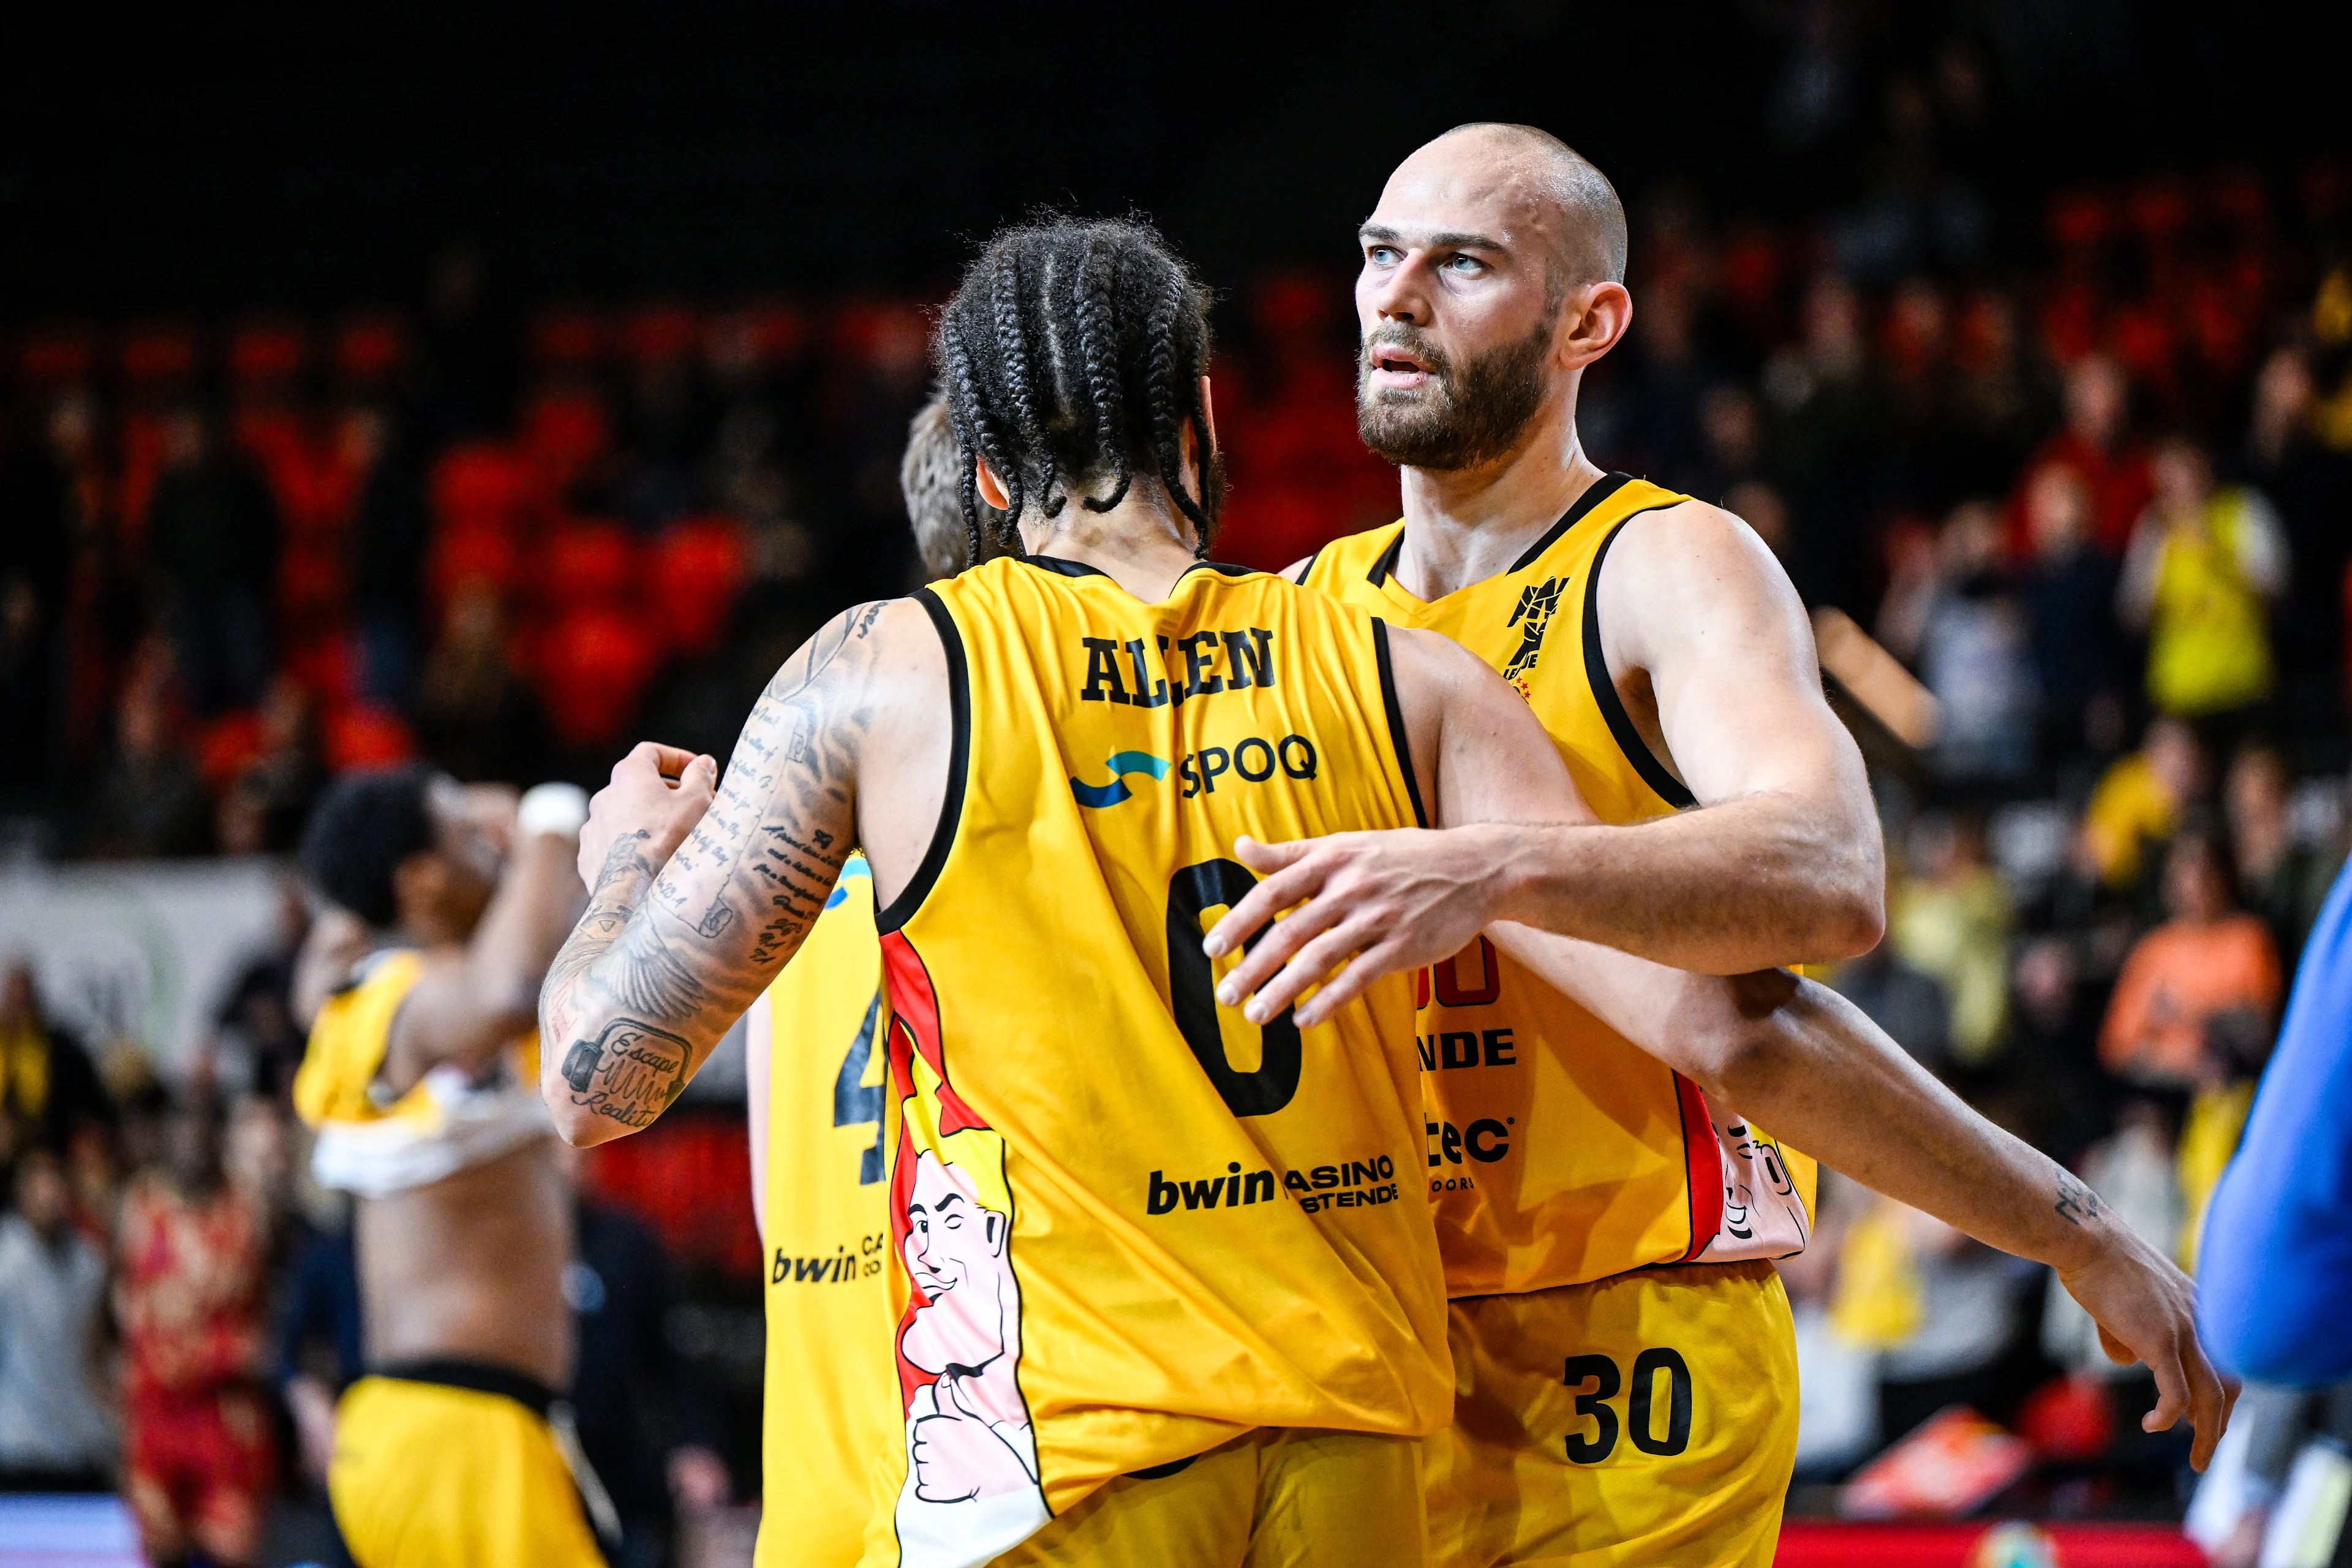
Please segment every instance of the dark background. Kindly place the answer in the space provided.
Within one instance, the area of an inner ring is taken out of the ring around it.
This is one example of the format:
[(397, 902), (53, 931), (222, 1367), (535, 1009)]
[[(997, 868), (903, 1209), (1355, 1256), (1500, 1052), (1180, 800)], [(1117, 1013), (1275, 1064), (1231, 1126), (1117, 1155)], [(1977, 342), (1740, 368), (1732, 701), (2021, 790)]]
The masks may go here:
[(90, 13), (23, 32), (5, 64), (5, 163), (0, 163), (0, 305), (12, 316), (317, 307), (410, 296), (436, 248), (460, 238), (481, 247), (502, 283), (530, 298), (719, 292), (784, 283), (814, 293), (937, 289), (976, 238), (1035, 204), (1152, 214), (1215, 281), (1274, 263), (1349, 264), (1349, 233), (1401, 154), (1446, 125), (1478, 117), (1540, 122), (1594, 157), (1634, 203), (1675, 184), (1722, 218), (1774, 221), (1844, 201), (1869, 186), (1886, 68), (1928, 71), (1946, 40), (1966, 39), (1985, 67), (1990, 113), (1970, 159), (1999, 174), (1996, 204), (2023, 209), (2051, 185), (2145, 168), (2268, 160), (2345, 141), (2340, 56), (2315, 29), (2311, 5), (2021, 0), (1861, 8), (1812, 4), (1598, 5), (1509, 0), (1483, 6), (1286, 11), (1234, 8), (683, 5), (356, 6)]

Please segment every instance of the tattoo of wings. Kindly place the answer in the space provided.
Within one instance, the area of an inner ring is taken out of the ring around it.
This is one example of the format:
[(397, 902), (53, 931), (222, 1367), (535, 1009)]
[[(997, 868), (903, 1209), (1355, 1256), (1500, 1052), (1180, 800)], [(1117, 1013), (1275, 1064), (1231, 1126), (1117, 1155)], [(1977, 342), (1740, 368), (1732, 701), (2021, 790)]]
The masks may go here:
[(880, 640), (873, 635), (885, 604), (862, 605), (834, 619), (776, 673), (748, 719), (708, 814), (664, 865), (652, 862), (646, 832), (621, 835), (600, 871), (586, 910), (551, 968), (541, 994), (542, 1089), (568, 1131), (564, 1108), (632, 1131), (648, 1124), (670, 1104), (726, 1029), (760, 994), (815, 922), (854, 842), (854, 763), (877, 712)]

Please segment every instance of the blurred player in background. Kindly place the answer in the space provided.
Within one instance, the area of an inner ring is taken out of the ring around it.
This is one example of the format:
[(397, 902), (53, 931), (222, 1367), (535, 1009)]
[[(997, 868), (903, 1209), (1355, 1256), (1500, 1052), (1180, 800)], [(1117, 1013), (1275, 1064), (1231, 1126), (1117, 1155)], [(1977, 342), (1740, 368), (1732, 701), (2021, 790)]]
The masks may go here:
[(124, 1352), (124, 1493), (139, 1523), (144, 1553), (160, 1566), (202, 1560), (228, 1568), (257, 1562), (265, 1505), (276, 1477), (272, 1415), (261, 1379), (265, 1352), (267, 1221), (257, 1204), (228, 1180), (223, 1163), (222, 1111), (215, 1094), (201, 1086), (184, 1094), (166, 1121), (166, 1166), (133, 1178), (116, 1223), (119, 1273), (114, 1292)]
[(317, 921), (298, 965), (295, 997), (310, 1042), (293, 1089), (298, 1110), (317, 1131), (313, 1170), (320, 1183), (352, 1194), (367, 1373), (340, 1400), (328, 1486), (337, 1521), (360, 1568), (583, 1568), (604, 1563), (589, 1521), (613, 1534), (612, 1505), (583, 1463), (556, 1394), (572, 1376), (572, 1318), (562, 1279), (572, 1249), (572, 1204), (535, 1086), (537, 987), (581, 904), (575, 858), (585, 798), (573, 785), (540, 785), (520, 799), (499, 786), (467, 786), (415, 765), (340, 779), (316, 807), (301, 847), (305, 874), (333, 907)]
[[(863, 1551), (871, 1470), (899, 1425), (890, 1351), (889, 1218), (883, 1140), (887, 1012), (870, 866), (862, 855), (851, 857), (803, 948), (747, 1016), (748, 1099), (754, 1205), (764, 1245), (767, 1344), (763, 1397), (763, 1513), (755, 1561), (761, 1568), (856, 1563)], [(932, 579), (952, 577), (971, 562), (960, 496), (959, 453), (944, 402), (932, 400), (913, 419), (899, 477), (920, 560)]]

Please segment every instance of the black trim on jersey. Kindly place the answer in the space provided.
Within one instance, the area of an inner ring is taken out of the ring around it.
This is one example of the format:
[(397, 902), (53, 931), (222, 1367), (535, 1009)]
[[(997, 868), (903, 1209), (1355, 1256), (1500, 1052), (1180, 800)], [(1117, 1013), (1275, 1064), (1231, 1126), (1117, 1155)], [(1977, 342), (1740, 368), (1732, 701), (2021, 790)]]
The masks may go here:
[[(1608, 552), (1622, 528), (1638, 511), (1614, 524), (1596, 550), (1587, 574), (1582, 630), (1583, 655), (1588, 679), (1599, 709), (1622, 755), (1652, 790), (1677, 810), (1697, 805), (1689, 789), (1662, 764), (1631, 720), (1608, 672), (1599, 621), (1599, 578)], [(1660, 505), (1681, 504), (1679, 499)]]
[(1367, 576), (1367, 581), (1375, 587), (1381, 586), (1391, 574), (1401, 552), (1405, 530), (1401, 526), (1390, 545), (1375, 561)]
[[(1063, 576), (1075, 578), (1109, 575), (1095, 566), (1073, 560), (1045, 554), (1033, 554), (1018, 558), (1027, 563)], [(1179, 574), (1179, 583), (1192, 571), (1206, 569), (1230, 578), (1255, 574), (1257, 569), (1202, 559), (1193, 563)]]
[(1418, 826), (1427, 828), (1430, 824), (1418, 786), (1409, 737), (1393, 674), (1387, 622), (1376, 616), (1372, 621), (1375, 656), (1383, 700), (1394, 746)]
[(1507, 569), (1507, 573), (1517, 573), (1529, 567), (1569, 530), (1631, 480), (1631, 476), (1622, 472), (1612, 472), (1589, 486), (1565, 513)]
[(1291, 580), (1297, 585), (1304, 586), (1325, 547), (1318, 547), (1310, 555), (1301, 567), (1297, 576)]
[(1180, 574), (1179, 582), (1192, 572), (1198, 570), (1209, 570), (1229, 578), (1240, 577), (1257, 574), (1258, 569), (1203, 559), (1196, 562)]
[(1017, 558), (1029, 565), (1067, 577), (1107, 576), (1106, 573), (1087, 563), (1047, 554), (1028, 554)]
[[(935, 831), (914, 877), (875, 919), (878, 934), (898, 931), (919, 909), (940, 873), (956, 836), (965, 795), (971, 740), (970, 678), (965, 651), (958, 627), (945, 605), (929, 587), (917, 588), (913, 596), (925, 608), (940, 637), (948, 667), (951, 742), (946, 790)], [(1051, 558), (1027, 557), (1034, 562)]]

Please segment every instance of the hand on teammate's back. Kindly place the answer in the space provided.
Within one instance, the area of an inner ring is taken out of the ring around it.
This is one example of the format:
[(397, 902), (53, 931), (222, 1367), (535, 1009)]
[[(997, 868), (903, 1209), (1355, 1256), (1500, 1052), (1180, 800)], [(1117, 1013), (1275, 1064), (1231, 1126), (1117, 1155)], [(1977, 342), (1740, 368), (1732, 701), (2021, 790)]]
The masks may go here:
[(645, 835), (639, 852), (656, 868), (667, 861), (706, 814), (715, 795), (717, 764), (714, 758), (649, 742), (637, 744), (613, 769), (610, 783), (592, 798), (588, 822), (581, 831), (578, 865), (583, 882), (593, 893), (615, 844), (626, 836)]
[(1320, 1023), (1381, 975), (1441, 961), (1464, 949), (1496, 915), (1490, 895), (1496, 882), (1494, 842), (1477, 830), (1397, 830), (1340, 834), (1276, 845), (1238, 839), (1234, 855), (1264, 879), (1209, 931), (1203, 948), (1213, 959), (1239, 948), (1281, 910), (1301, 905), (1257, 941), (1219, 986), (1216, 998), (1226, 1006), (1248, 1001), (1244, 1016), (1259, 1025), (1277, 1016), (1309, 987), (1330, 979), (1294, 1016), (1302, 1026)]

